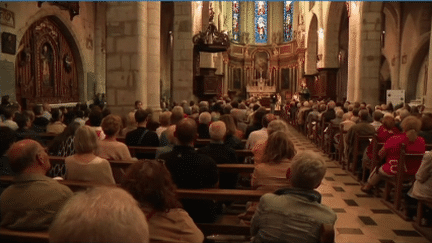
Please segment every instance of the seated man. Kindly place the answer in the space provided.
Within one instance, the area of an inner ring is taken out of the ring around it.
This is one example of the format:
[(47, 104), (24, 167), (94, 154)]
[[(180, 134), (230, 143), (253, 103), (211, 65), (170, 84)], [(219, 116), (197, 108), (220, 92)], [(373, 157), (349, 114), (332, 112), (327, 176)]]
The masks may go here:
[[(223, 143), (226, 132), (226, 128), (225, 123), (221, 121), (218, 121), (211, 124), (209, 128), (209, 132), (211, 140), (210, 144), (204, 147), (199, 149), (198, 152), (206, 155), (214, 159), (217, 164), (233, 164), (237, 163), (237, 158), (234, 150)], [(224, 173), (220, 172), (220, 188), (225, 189), (234, 189), (236, 186), (238, 173)]]
[(12, 145), (7, 154), (12, 171), (17, 174), (14, 180), (14, 184), (8, 187), (1, 195), (0, 203), (1, 217), (1, 226), (11, 229), (18, 230), (47, 230), (56, 213), (61, 207), (67, 199), (73, 195), (72, 191), (67, 187), (44, 175), (50, 170), (51, 166), (48, 155), (42, 146), (37, 141), (27, 139), (18, 142)]
[[(193, 142), (197, 137), (197, 126), (195, 121), (191, 119), (184, 119), (176, 124), (175, 138), (176, 136), (178, 144), (175, 146), (171, 152), (160, 155), (160, 159), (165, 160), (167, 169), (170, 171), (173, 180), (178, 188), (189, 189), (212, 188), (218, 186), (218, 169), (214, 160), (207, 156), (196, 152), (193, 146)], [(216, 220), (217, 212), (215, 202), (208, 200), (182, 200), (184, 208), (196, 223), (211, 222)]]
[(328, 207), (321, 204), (321, 195), (315, 190), (321, 183), (326, 171), (324, 159), (318, 154), (311, 152), (304, 152), (295, 156), (286, 177), (291, 180), (292, 188), (280, 189), (273, 193), (268, 193), (262, 196), (257, 209), (252, 219), (251, 228), (254, 243), (263, 242), (317, 242), (320, 238), (320, 229), (322, 224), (334, 224), (336, 220), (336, 214)]
[(51, 226), (49, 232), (49, 241), (53, 243), (68, 242), (116, 242), (133, 243), (138, 242), (149, 243), (149, 231), (146, 219), (137, 202), (131, 195), (122, 189), (118, 188), (100, 187), (95, 187), (90, 190), (79, 192), (68, 201), (58, 214)]
[[(147, 124), (149, 113), (144, 110), (140, 109), (135, 112), (135, 119), (138, 125), (136, 129), (126, 134), (125, 142), (127, 146), (146, 146), (159, 147), (159, 140), (158, 136), (155, 132), (148, 129)], [(152, 158), (144, 154), (136, 154), (137, 159), (148, 158)]]

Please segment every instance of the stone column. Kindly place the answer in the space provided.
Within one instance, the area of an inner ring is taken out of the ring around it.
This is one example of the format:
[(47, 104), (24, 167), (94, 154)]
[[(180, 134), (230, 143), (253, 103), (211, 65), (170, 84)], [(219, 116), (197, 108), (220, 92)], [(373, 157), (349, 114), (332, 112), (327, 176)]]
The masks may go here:
[(106, 2), (96, 2), (96, 7), (95, 30), (95, 38), (94, 36), (95, 44), (94, 46), (95, 50), (95, 66), (96, 88), (96, 93), (106, 93)]
[[(428, 69), (427, 86), (425, 101), (425, 108), (424, 112), (428, 112), (432, 113), (432, 31), (431, 33), (429, 51)], [(432, 25), (432, 20), (431, 22), (431, 27)]]
[(147, 27), (147, 79), (146, 77), (147, 85), (147, 106), (153, 109), (153, 110), (157, 119), (158, 115), (161, 110), (160, 105), (160, 58), (161, 55), (160, 50), (160, 39), (161, 7), (161, 2), (151, 2), (147, 2), (147, 22), (148, 20)]
[(193, 100), (193, 94), (192, 92), (193, 88), (193, 45), (192, 38), (193, 34), (192, 29), (192, 19), (191, 2), (174, 2), (174, 46), (173, 57), (174, 61), (173, 68), (173, 92), (172, 97), (173, 101), (179, 102), (183, 100)]
[(154, 110), (159, 107), (160, 94), (159, 90), (160, 74), (160, 2), (107, 2), (106, 16), (107, 30), (107, 48), (106, 83), (108, 104), (113, 113), (120, 114), (125, 114), (132, 110), (136, 100), (140, 100), (144, 107), (151, 106)]

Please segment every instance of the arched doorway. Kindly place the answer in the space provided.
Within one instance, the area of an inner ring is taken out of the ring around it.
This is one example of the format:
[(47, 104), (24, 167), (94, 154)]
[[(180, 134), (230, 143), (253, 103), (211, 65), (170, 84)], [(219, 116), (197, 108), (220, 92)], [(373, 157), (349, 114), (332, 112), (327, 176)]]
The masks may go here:
[(17, 100), (24, 108), (31, 103), (41, 103), (46, 102), (51, 103), (74, 102), (78, 101), (80, 93), (79, 84), (78, 70), (82, 70), (80, 57), (74, 52), (76, 45), (73, 41), (70, 34), (66, 28), (56, 16), (49, 16), (40, 19), (31, 25), (27, 30), (20, 41), (19, 48), (16, 60), (16, 94)]

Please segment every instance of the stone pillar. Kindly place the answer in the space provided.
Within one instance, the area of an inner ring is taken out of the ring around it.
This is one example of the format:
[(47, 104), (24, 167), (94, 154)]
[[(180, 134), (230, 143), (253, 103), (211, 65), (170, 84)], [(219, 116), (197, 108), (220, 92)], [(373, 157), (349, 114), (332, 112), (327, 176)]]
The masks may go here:
[[(426, 92), (425, 103), (425, 108), (424, 112), (428, 112), (432, 113), (432, 33), (431, 31), (430, 38), (429, 54), (428, 67), (428, 72)], [(432, 25), (432, 20), (431, 22), (431, 27)]]
[[(95, 63), (96, 93), (106, 93), (106, 2), (96, 2), (96, 8), (95, 29), (95, 39), (94, 37), (95, 43), (94, 47), (95, 49), (95, 57), (94, 55)], [(91, 96), (87, 98), (92, 98)]]
[(174, 61), (173, 68), (173, 92), (172, 97), (173, 101), (179, 102), (183, 100), (193, 100), (193, 45), (192, 39), (193, 35), (192, 28), (192, 19), (191, 2), (174, 2), (174, 46), (173, 57)]
[(107, 79), (106, 83), (108, 104), (113, 113), (121, 114), (125, 114), (132, 110), (136, 99), (142, 101), (144, 107), (151, 106), (154, 110), (159, 103), (160, 61), (160, 2), (107, 2), (106, 18), (107, 26)]
[(148, 20), (147, 29), (147, 79), (146, 77), (147, 85), (147, 106), (153, 109), (154, 113), (156, 119), (158, 113), (161, 111), (160, 104), (160, 80), (161, 82), (160, 73), (160, 42), (161, 38), (160, 35), (161, 11), (161, 2), (151, 2), (147, 2), (147, 22)]

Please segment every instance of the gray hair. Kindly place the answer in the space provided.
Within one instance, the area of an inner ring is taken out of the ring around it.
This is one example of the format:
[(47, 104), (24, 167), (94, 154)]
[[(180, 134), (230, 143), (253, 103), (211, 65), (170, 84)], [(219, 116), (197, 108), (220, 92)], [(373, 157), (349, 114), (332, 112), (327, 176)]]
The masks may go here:
[(314, 152), (309, 151), (305, 151), (294, 156), (293, 161), (291, 167), (291, 182), (294, 187), (299, 188), (310, 190), (317, 188), (320, 184), (326, 172), (326, 166), (323, 157), (318, 154)]
[(287, 133), (289, 129), (288, 130), (288, 125), (282, 120), (274, 120), (270, 122), (267, 128), (267, 132), (269, 136), (270, 135), (275, 132), (280, 131), (286, 132)]
[(98, 138), (96, 133), (93, 129), (86, 125), (80, 127), (76, 130), (74, 140), (74, 144), (75, 150), (77, 154), (81, 154), (90, 153), (96, 151), (98, 147)]
[(49, 242), (142, 242), (149, 242), (149, 231), (145, 215), (139, 207), (137, 201), (128, 193), (124, 190), (119, 188), (105, 187), (95, 187), (85, 191), (79, 192), (67, 201), (63, 208), (58, 213), (49, 230)]
[(199, 116), (199, 123), (205, 124), (209, 124), (211, 122), (212, 118), (211, 114), (208, 112), (202, 112)]
[(222, 121), (217, 121), (210, 124), (209, 129), (210, 138), (213, 140), (218, 141), (223, 141), (224, 137), (226, 133), (226, 126), (224, 122)]

